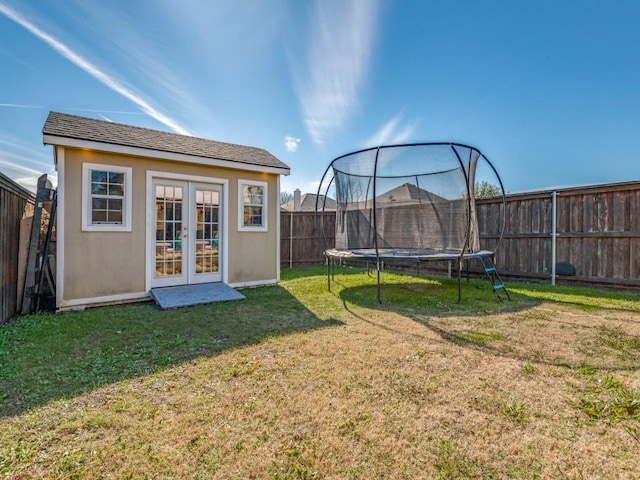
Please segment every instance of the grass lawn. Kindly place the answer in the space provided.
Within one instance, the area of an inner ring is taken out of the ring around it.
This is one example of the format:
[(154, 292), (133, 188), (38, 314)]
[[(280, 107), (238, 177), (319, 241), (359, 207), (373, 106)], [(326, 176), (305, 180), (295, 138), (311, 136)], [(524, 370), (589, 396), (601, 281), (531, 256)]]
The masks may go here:
[(455, 281), (384, 273), (383, 305), (376, 302), (375, 279), (360, 270), (341, 268), (328, 293), (324, 268), (285, 270), (279, 286), (242, 290), (248, 300), (163, 311), (148, 303), (22, 317), (0, 328), (0, 478), (308, 479), (527, 478), (587, 479), (591, 478), (640, 478), (640, 294), (524, 284), (509, 284), (513, 301), (498, 302), (487, 281), (464, 283), (462, 302), (458, 304)]

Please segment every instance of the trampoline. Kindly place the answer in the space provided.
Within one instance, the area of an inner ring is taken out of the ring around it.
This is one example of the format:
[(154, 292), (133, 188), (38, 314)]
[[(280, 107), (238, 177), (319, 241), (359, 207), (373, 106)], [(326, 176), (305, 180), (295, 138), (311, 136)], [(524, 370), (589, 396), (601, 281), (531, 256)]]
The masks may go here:
[[(324, 172), (318, 191), (318, 199), (327, 197), (333, 187), (336, 201), (335, 247), (324, 250), (327, 266), (328, 288), (330, 289), (336, 263), (343, 264), (351, 260), (373, 262), (377, 275), (378, 302), (381, 302), (380, 273), (385, 264), (397, 262), (449, 262), (449, 272), (453, 264), (457, 270), (459, 302), (461, 298), (461, 274), (464, 261), (479, 260), (495, 291), (502, 289), (508, 294), (497, 273), (494, 263), (495, 253), (503, 237), (505, 225), (505, 195), (503, 183), (492, 163), (477, 148), (457, 143), (414, 143), (399, 145), (384, 145), (357, 151), (335, 158)], [(489, 186), (494, 194), (503, 197), (500, 212), (500, 233), (484, 243), (480, 241), (476, 208), (476, 189), (478, 185)], [(324, 215), (324, 205), (316, 203), (316, 213)]]

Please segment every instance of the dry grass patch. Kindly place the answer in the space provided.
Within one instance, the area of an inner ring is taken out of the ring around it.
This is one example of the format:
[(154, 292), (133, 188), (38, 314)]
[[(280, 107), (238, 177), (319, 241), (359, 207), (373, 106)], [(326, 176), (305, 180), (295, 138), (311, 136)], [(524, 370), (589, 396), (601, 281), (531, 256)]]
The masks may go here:
[[(20, 320), (0, 336), (0, 346), (14, 345), (0, 370), (6, 391), (0, 423), (0, 473), (7, 478), (178, 478), (364, 479), (379, 478), (634, 478), (640, 470), (640, 377), (638, 373), (640, 302), (633, 294), (598, 307), (596, 297), (588, 297), (589, 308), (557, 298), (545, 299), (544, 292), (524, 285), (513, 289), (514, 302), (498, 303), (484, 283), (465, 284), (463, 303), (456, 305), (456, 283), (386, 274), (382, 306), (375, 301), (375, 283), (367, 275), (347, 270), (337, 276), (332, 293), (327, 292), (323, 270), (291, 271), (280, 287), (246, 290), (247, 302), (187, 309), (162, 319), (180, 330), (167, 330), (155, 323), (148, 334), (171, 347), (128, 360), (144, 367), (136, 371), (117, 350), (128, 348), (126, 341), (112, 351), (124, 366), (105, 381), (85, 378), (64, 397), (43, 391), (21, 396), (23, 408), (13, 404), (18, 388), (27, 382), (15, 368), (29, 364), (17, 357), (31, 355), (29, 337), (38, 333), (37, 321)], [(161, 313), (150, 303), (133, 309), (141, 326), (156, 321)], [(57, 379), (62, 372), (73, 372), (61, 355), (44, 380)], [(44, 319), (66, 329), (68, 320), (97, 314), (99, 309), (72, 318), (66, 314)], [(111, 320), (132, 310), (122, 307), (107, 311)], [(89, 351), (110, 351), (107, 345), (93, 344)], [(132, 339), (152, 350), (145, 336)], [(102, 371), (92, 364), (86, 375)], [(79, 347), (67, 336), (67, 347)], [(98, 328), (109, 328), (97, 317)]]

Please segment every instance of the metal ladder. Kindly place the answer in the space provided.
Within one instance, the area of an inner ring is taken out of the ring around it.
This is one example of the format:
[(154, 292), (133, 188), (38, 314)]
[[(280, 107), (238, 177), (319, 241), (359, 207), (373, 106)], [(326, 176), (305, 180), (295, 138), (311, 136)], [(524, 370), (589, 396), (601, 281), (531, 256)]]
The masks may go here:
[(496, 268), (494, 263), (492, 257), (487, 257), (485, 258), (480, 258), (484, 271), (492, 285), (492, 289), (500, 301), (504, 300), (503, 299), (500, 294), (502, 290), (508, 299), (511, 300), (509, 293), (499, 275)]

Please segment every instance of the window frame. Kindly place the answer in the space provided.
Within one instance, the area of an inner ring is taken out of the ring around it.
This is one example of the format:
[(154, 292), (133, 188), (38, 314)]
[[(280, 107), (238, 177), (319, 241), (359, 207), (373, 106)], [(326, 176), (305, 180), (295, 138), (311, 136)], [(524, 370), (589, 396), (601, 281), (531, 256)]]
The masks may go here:
[[(132, 199), (132, 168), (120, 166), (90, 163), (82, 163), (82, 231), (97, 231), (130, 232), (132, 228), (131, 221)], [(124, 185), (122, 215), (122, 223), (118, 224), (114, 223), (92, 223), (92, 201), (93, 197), (91, 191), (92, 171), (103, 171), (124, 174)]]
[[(243, 231), (264, 232), (268, 231), (268, 183), (262, 181), (246, 180), (240, 179), (238, 182), (238, 230)], [(246, 204), (244, 200), (244, 186), (257, 186), (263, 188), (262, 207), (262, 225), (245, 225), (244, 218), (244, 212), (245, 206), (256, 206), (258, 205)]]

